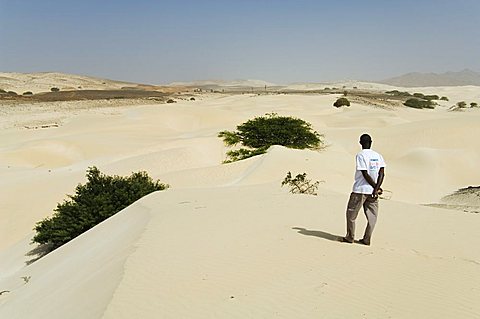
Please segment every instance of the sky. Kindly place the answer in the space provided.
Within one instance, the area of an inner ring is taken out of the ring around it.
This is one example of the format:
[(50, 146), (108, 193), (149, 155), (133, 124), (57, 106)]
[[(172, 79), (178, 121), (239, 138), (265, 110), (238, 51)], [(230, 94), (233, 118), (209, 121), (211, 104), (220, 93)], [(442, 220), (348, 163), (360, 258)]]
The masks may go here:
[(438, 73), (468, 69), (480, 72), (480, 0), (406, 0), (402, 1), (366, 0), (297, 1), (269, 0), (206, 1), (88, 0), (0, 0), (0, 72), (44, 72), (51, 71), (78, 74), (143, 83), (162, 84), (176, 81), (258, 79), (281, 84), (297, 82), (321, 82), (352, 79), (376, 81), (410, 72), (433, 72)]

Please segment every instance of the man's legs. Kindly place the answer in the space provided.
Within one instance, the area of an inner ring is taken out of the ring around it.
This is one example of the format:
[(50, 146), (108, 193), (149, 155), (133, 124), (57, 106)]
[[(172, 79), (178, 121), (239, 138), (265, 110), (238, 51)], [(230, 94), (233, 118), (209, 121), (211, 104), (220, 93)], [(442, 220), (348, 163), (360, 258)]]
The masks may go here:
[(356, 193), (351, 193), (347, 206), (346, 217), (347, 229), (347, 233), (344, 239), (349, 242), (353, 242), (355, 233), (355, 221), (358, 215), (358, 213), (363, 203), (363, 197), (364, 195)]
[(363, 205), (364, 212), (368, 222), (367, 226), (365, 230), (364, 236), (362, 240), (363, 243), (369, 245), (370, 243), (372, 234), (377, 220), (378, 212), (378, 199), (373, 199), (372, 197), (368, 196), (364, 202)]

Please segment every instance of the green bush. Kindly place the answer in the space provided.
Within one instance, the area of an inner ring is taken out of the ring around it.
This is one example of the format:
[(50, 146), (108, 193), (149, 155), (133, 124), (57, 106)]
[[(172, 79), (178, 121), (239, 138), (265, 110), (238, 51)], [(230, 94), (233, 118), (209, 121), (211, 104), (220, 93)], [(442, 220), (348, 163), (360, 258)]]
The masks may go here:
[(146, 172), (137, 172), (128, 177), (112, 176), (108, 176), (100, 172), (98, 168), (92, 167), (87, 170), (87, 182), (83, 185), (79, 184), (76, 188), (75, 195), (68, 195), (69, 199), (60, 204), (58, 204), (53, 215), (37, 223), (35, 227), (36, 234), (33, 239), (33, 242), (48, 245), (49, 250), (54, 250), (125, 208), (144, 196), (152, 192), (165, 189), (169, 187), (167, 184), (163, 184), (158, 181), (154, 181), (148, 176)]
[(424, 94), (422, 93), (414, 93), (413, 96), (417, 98), (424, 99)]
[(459, 102), (455, 105), (459, 108), (464, 108), (468, 105), (467, 104), (465, 101), (461, 101)]
[(471, 102), (470, 105), (470, 107), (474, 108), (478, 107), (478, 104), (475, 102)]
[(440, 100), (445, 101), (449, 101), (448, 97), (444, 96), (443, 95), (440, 99)]
[(232, 162), (265, 153), (268, 148), (273, 145), (280, 145), (291, 148), (300, 149), (319, 149), (323, 143), (322, 136), (312, 129), (310, 124), (300, 119), (292, 117), (279, 116), (273, 112), (260, 117), (256, 117), (238, 126), (236, 131), (223, 131), (218, 134), (218, 137), (222, 138), (225, 144), (229, 146), (233, 146), (240, 144), (246, 148), (230, 151), (226, 154), (229, 159), (224, 162)]
[(176, 103), (176, 101), (172, 99), (168, 99), (166, 103)]
[(341, 97), (343, 98), (338, 98), (336, 101), (333, 105), (338, 108), (342, 106), (350, 106), (350, 104), (349, 99)]
[(411, 94), (410, 93), (405, 91), (406, 92), (402, 92), (397, 90), (393, 90), (392, 91), (388, 91), (384, 92), (387, 94), (391, 94), (395, 96), (411, 96)]
[(56, 92), (60, 91), (60, 89), (56, 87), (52, 87), (50, 90), (52, 91), (50, 92)]
[(22, 94), (22, 95), (26, 96), (30, 96), (34, 94), (30, 91), (27, 91)]
[(433, 102), (429, 100), (423, 100), (415, 98), (411, 98), (404, 102), (404, 105), (410, 107), (420, 109), (426, 108), (431, 109), (433, 109), (435, 106), (434, 102)]
[(439, 96), (437, 95), (424, 95), (424, 97), (423, 98), (427, 100), (439, 100)]

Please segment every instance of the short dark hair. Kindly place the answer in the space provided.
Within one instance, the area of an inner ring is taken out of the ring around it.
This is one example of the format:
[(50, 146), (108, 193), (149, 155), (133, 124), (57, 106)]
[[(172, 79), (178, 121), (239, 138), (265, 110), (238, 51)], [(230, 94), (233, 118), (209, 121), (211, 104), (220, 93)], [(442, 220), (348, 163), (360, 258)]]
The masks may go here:
[(371, 139), (370, 135), (366, 134), (362, 134), (364, 135), (361, 135), (360, 140), (360, 144), (363, 145), (367, 145), (372, 143), (372, 139)]

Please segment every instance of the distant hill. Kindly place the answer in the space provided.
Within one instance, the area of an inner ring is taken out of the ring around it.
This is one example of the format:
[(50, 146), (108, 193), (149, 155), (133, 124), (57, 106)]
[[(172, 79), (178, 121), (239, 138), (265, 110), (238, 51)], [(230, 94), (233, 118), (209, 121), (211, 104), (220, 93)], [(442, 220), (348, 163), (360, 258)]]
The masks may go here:
[(456, 86), (475, 85), (480, 86), (480, 73), (466, 69), (459, 72), (448, 72), (439, 74), (435, 73), (409, 73), (381, 81), (380, 83), (396, 86), (407, 87), (417, 87), (440, 86)]

